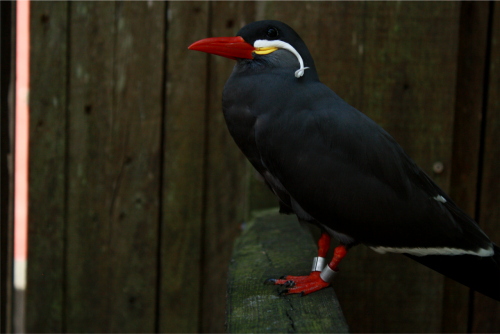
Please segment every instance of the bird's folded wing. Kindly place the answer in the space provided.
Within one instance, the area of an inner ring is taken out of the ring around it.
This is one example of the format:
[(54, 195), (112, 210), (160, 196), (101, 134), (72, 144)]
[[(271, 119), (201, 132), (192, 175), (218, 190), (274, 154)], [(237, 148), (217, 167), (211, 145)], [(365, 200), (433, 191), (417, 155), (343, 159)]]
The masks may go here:
[[(367, 117), (343, 101), (335, 100), (331, 106), (320, 109), (306, 110), (269, 121), (258, 122), (255, 132), (257, 146), (264, 164), (308, 214), (323, 224), (338, 232), (346, 234), (376, 250), (402, 252), (418, 255), (437, 254), (479, 254), (485, 257), (491, 250), (491, 242), (472, 219), (459, 209), (443, 191), (412, 161), (388, 133)], [(408, 251), (418, 249), (421, 253)], [(274, 131), (278, 125), (281, 131)]]

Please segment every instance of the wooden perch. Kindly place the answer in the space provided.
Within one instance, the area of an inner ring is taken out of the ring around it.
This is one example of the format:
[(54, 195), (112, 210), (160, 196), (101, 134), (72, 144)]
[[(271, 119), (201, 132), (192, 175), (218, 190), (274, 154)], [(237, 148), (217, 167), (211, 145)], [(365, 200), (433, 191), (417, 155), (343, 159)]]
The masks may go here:
[(262, 284), (267, 278), (277, 278), (283, 275), (309, 275), (313, 257), (317, 256), (317, 248), (309, 232), (300, 226), (295, 216), (279, 215), (277, 209), (261, 212), (248, 224), (240, 238), (236, 241), (232, 259), (230, 264), (227, 291), (226, 328), (228, 333), (251, 332), (331, 332), (344, 333), (349, 330), (333, 288), (330, 287), (303, 297), (296, 295), (278, 296), (278, 292), (285, 288)]

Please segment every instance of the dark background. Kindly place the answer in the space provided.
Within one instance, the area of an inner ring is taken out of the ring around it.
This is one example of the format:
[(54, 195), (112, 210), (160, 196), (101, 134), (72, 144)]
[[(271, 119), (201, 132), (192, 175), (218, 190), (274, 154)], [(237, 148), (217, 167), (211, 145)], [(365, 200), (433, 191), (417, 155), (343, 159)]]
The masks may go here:
[[(394, 136), (407, 152), (462, 208), (477, 220), (493, 241), (500, 244), (500, 4), (485, 2), (45, 2), (31, 2), (30, 166), (28, 280), (26, 299), (26, 328), (27, 332), (216, 332), (224, 330), (226, 278), (233, 242), (250, 211), (277, 205), (230, 138), (221, 113), (221, 92), (234, 64), (231, 60), (186, 50), (193, 41), (212, 36), (233, 36), (244, 24), (260, 19), (279, 19), (291, 25), (304, 39), (314, 58), (321, 80), (352, 105), (367, 114)], [(398, 254), (381, 255), (359, 245), (346, 257), (334, 287), (352, 332), (500, 332), (500, 304), (468, 289)], [(443, 172), (435, 173), (433, 165), (443, 163)]]

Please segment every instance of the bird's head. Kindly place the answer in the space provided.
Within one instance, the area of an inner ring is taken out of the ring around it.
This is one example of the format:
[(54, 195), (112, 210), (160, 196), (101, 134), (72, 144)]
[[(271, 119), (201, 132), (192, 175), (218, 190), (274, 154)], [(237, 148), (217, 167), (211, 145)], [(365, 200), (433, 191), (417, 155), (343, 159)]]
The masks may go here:
[(283, 22), (272, 20), (265, 20), (251, 23), (242, 28), (238, 33), (236, 37), (221, 37), (207, 38), (196, 42), (189, 46), (189, 50), (197, 50), (225, 57), (236, 60), (260, 60), (273, 56), (269, 56), (280, 49), (288, 52), (279, 52), (289, 61), (293, 61), (298, 69), (294, 73), (295, 77), (299, 78), (303, 76), (305, 70), (310, 68), (315, 70), (314, 63), (309, 51), (300, 36), (291, 28)]

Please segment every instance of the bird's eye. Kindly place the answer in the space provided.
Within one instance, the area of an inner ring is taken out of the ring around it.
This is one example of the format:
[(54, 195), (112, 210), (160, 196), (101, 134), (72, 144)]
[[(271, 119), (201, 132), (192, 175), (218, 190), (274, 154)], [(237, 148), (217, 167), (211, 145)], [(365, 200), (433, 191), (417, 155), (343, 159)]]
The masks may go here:
[(270, 38), (274, 38), (278, 37), (278, 32), (276, 28), (269, 28), (267, 32), (267, 36)]

